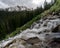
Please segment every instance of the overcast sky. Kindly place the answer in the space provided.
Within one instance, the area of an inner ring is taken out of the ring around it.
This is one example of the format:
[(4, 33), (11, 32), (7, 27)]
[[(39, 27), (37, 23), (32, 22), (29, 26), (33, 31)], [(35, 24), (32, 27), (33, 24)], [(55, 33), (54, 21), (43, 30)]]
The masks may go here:
[[(38, 6), (43, 5), (45, 0), (0, 0), (0, 8), (4, 8), (12, 6), (20, 5), (21, 6), (26, 6), (30, 8), (36, 8)], [(52, 1), (50, 0), (46, 0), (48, 3)]]

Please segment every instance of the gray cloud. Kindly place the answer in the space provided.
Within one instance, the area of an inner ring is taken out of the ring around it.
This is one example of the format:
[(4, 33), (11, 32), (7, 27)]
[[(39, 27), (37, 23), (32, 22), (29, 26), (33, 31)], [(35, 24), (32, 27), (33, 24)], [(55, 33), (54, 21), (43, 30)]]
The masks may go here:
[(9, 5), (9, 6), (18, 5), (22, 5), (27, 4), (25, 5), (30, 4), (31, 4), (32, 0), (0, 0), (3, 2)]
[(8, 5), (0, 1), (0, 8), (4, 8), (9, 7)]
[[(34, 8), (40, 5), (42, 5), (42, 3), (46, 0), (38, 0), (42, 2), (39, 3), (39, 5), (37, 5), (32, 2), (34, 0), (0, 0), (1, 3), (2, 1), (2, 4), (0, 3), (1, 6), (0, 7), (3, 6), (7, 7), (10, 6), (14, 6), (18, 5), (22, 6), (26, 6), (30, 8)], [(47, 1), (48, 1), (49, 0), (47, 0)], [(5, 5), (4, 6), (4, 4), (5, 4)]]

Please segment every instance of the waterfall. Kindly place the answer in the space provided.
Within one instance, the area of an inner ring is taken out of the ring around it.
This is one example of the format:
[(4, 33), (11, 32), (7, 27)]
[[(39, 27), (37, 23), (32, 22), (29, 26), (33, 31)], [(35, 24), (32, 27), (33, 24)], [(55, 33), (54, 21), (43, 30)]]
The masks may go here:
[[(54, 15), (53, 17), (52, 15), (47, 17), (45, 18), (47, 19), (43, 18), (38, 21), (33, 23), (30, 28), (27, 29), (23, 31), (19, 34), (6, 40), (4, 40), (0, 41), (0, 48), (47, 48), (45, 47), (51, 48), (52, 45), (49, 46), (50, 42), (52, 42), (54, 38), (57, 38), (55, 39), (60, 38), (60, 29), (59, 31), (60, 27), (60, 16)], [(58, 25), (58, 32), (55, 33), (51, 30), (54, 30)]]

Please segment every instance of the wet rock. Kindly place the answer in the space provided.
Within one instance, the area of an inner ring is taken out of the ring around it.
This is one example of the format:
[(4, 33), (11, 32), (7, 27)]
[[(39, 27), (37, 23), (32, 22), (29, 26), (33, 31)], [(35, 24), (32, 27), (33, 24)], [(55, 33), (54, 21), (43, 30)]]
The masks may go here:
[(14, 42), (14, 40), (9, 40), (11, 41), (6, 41), (6, 42), (1, 44), (1, 47), (4, 48), (8, 46)]
[(60, 25), (59, 25), (53, 29), (52, 32), (57, 33), (55, 32), (60, 32)]
[(40, 48), (40, 45), (32, 45), (34, 46), (30, 46), (29, 48)]
[(39, 29), (40, 27), (39, 23), (38, 25), (37, 23), (34, 27), (34, 28)]
[(32, 45), (37, 43), (41, 42), (39, 38), (35, 37), (31, 38), (30, 37), (27, 41), (27, 43), (32, 44)]
[(13, 43), (15, 44), (12, 44), (8, 47), (5, 48), (25, 48), (25, 46), (21, 44), (19, 44)]
[(48, 47), (55, 48), (60, 48), (60, 38), (53, 38), (51, 42), (49, 42)]

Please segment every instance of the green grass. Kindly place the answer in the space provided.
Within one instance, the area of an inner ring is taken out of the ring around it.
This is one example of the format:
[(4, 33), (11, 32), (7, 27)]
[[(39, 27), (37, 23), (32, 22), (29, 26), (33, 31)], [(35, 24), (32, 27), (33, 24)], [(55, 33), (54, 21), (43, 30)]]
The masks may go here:
[(14, 36), (19, 33), (21, 32), (22, 29), (22, 31), (30, 27), (33, 23), (34, 22), (35, 22), (44, 17), (44, 16), (48, 16), (50, 13), (54, 12), (58, 12), (60, 9), (60, 0), (56, 0), (55, 4), (49, 9), (38, 15), (30, 21), (28, 22), (24, 25), (19, 28), (16, 28), (16, 30), (10, 34), (6, 36), (6, 38)]

